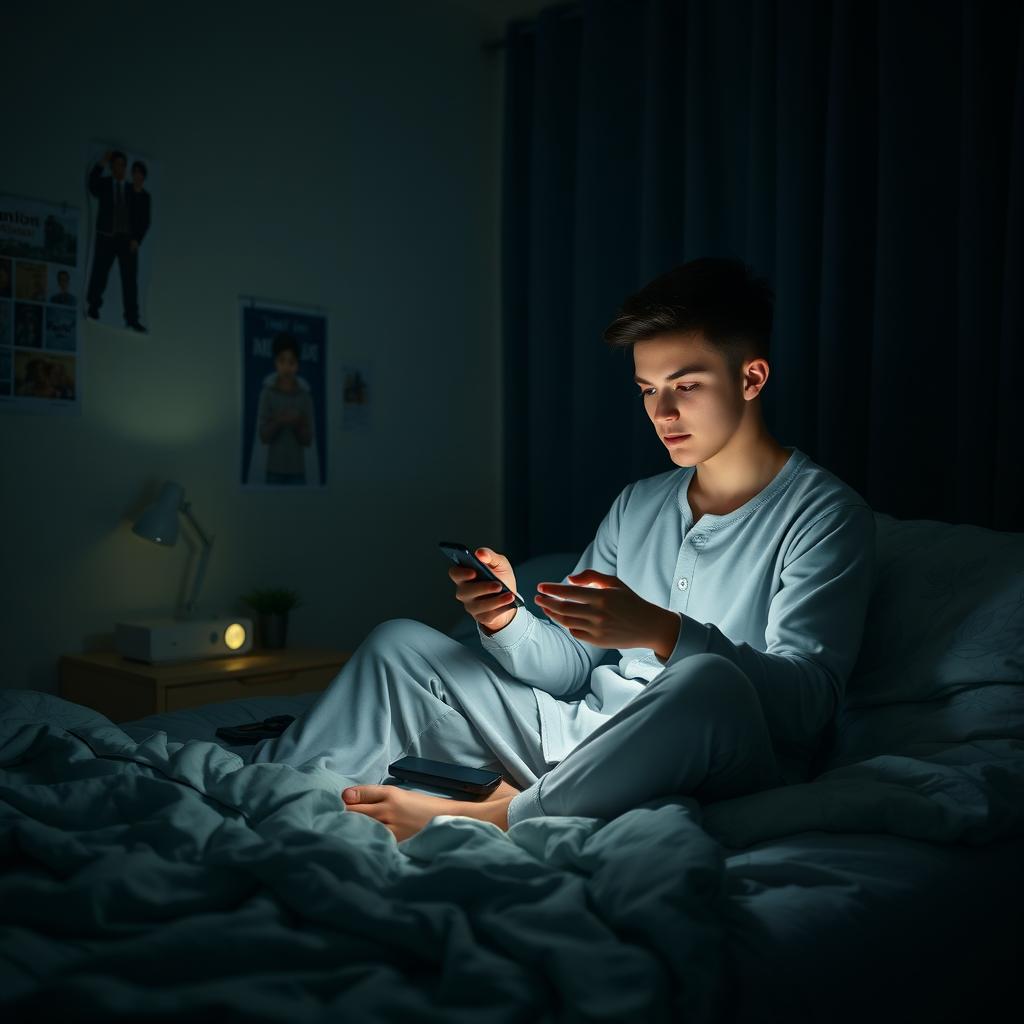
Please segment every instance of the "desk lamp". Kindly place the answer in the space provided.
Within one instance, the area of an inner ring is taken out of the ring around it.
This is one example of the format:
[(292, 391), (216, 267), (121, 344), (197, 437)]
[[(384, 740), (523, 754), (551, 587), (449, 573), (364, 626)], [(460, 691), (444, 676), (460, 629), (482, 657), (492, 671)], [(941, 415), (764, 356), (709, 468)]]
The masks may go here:
[(151, 663), (189, 660), (246, 653), (251, 650), (253, 629), (251, 619), (214, 616), (205, 619), (196, 615), (197, 600), (205, 575), (213, 539), (200, 525), (192, 513), (180, 484), (168, 480), (163, 486), (157, 499), (146, 508), (133, 526), (133, 534), (163, 546), (175, 546), (179, 533), (179, 514), (186, 519), (198, 535), (201, 547), (195, 578), (183, 613), (172, 618), (129, 623), (118, 623), (115, 627), (115, 647), (122, 656)]

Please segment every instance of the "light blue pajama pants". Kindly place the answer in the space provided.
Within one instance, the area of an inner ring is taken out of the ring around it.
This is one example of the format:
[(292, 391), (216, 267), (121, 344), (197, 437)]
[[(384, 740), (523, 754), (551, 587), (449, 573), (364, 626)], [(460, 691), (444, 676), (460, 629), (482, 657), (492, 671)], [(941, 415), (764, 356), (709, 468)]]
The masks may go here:
[(690, 656), (663, 671), (616, 714), (607, 717), (557, 764), (546, 763), (542, 752), (539, 716), (533, 689), (491, 661), (438, 630), (412, 619), (391, 619), (374, 628), (316, 702), (279, 737), (259, 742), (250, 756), (250, 762), (314, 763), (344, 776), (344, 785), (385, 782), (390, 762), (411, 755), (497, 770), (522, 791), (508, 805), (509, 827), (525, 818), (546, 815), (579, 815), (610, 819), (653, 798), (681, 793), (706, 802), (784, 784), (755, 688), (739, 668), (722, 656), (707, 653)]

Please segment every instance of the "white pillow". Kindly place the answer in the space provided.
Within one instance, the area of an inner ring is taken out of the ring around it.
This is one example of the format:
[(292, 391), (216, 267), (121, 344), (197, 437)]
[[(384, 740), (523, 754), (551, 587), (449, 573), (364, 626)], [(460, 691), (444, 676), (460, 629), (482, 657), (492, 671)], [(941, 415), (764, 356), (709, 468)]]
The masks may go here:
[(968, 524), (955, 525), (933, 520), (901, 520), (876, 511), (876, 579), (869, 606), (859, 658), (846, 685), (846, 706), (851, 708), (900, 701), (924, 701), (983, 683), (1024, 683), (1024, 534), (997, 531)]

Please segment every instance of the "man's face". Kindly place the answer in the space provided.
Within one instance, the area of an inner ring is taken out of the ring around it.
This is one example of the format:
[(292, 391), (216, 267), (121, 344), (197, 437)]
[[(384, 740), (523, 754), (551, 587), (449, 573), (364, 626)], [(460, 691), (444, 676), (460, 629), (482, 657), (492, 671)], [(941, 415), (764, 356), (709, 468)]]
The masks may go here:
[[(742, 395), (741, 382), (730, 375), (723, 356), (698, 334), (664, 335), (634, 343), (633, 348), (635, 372), (640, 400), (674, 463), (680, 466), (691, 466), (705, 461), (725, 446), (737, 429), (743, 416), (745, 403)], [(670, 435), (688, 435), (672, 441)], [(675, 375), (684, 368), (687, 372)]]
[(69, 285), (69, 275), (65, 272), (59, 272), (57, 278), (58, 286), (62, 292), (67, 292)]
[(141, 190), (145, 181), (145, 175), (139, 167), (132, 170), (132, 177), (134, 188)]
[(126, 167), (126, 161), (120, 157), (114, 157), (111, 162), (111, 171), (114, 178), (120, 181), (124, 179)]
[(275, 358), (275, 366), (279, 375), (286, 378), (291, 378), (296, 375), (298, 368), (298, 361), (294, 353), (289, 349), (283, 349)]

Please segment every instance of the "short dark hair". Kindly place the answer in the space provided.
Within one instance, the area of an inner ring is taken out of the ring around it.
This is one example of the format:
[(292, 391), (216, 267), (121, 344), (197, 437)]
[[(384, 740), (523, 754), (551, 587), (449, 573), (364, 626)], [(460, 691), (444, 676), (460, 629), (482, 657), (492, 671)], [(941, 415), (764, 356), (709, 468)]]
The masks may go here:
[(731, 373), (737, 376), (745, 359), (768, 358), (773, 315), (774, 294), (767, 280), (756, 276), (751, 267), (737, 259), (704, 257), (681, 264), (658, 276), (626, 299), (604, 333), (605, 341), (614, 348), (627, 348), (636, 342), (665, 334), (700, 332), (709, 344), (721, 352)]
[(272, 347), (273, 357), (276, 358), (282, 352), (286, 350), (291, 350), (298, 361), (300, 357), (298, 344), (293, 336), (285, 332), (281, 332), (276, 334), (273, 340)]
[(110, 157), (110, 163), (112, 164), (114, 160), (119, 159), (127, 163), (127, 158), (125, 153), (119, 150), (112, 150)]
[(57, 277), (58, 281), (62, 275), (70, 279), (70, 273), (66, 270), (62, 269), (58, 270)]
[(132, 165), (131, 169), (133, 173), (137, 169), (141, 170), (143, 177), (148, 177), (148, 170), (146, 164), (140, 160), (135, 160)]

